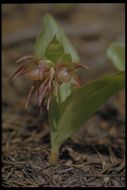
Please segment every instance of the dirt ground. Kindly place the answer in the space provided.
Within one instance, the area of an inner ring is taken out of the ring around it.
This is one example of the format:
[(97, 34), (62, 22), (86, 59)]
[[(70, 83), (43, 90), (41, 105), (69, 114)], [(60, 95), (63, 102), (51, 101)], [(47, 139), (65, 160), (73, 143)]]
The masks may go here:
[(2, 171), (2, 186), (7, 187), (125, 187), (125, 98), (124, 91), (122, 91), (107, 101), (82, 128), (64, 143), (60, 150), (60, 156), (58, 164), (51, 166), (47, 160), (50, 149), (50, 140), (47, 113), (44, 107), (41, 114), (34, 98), (27, 112), (24, 108), (25, 103), (31, 82), (25, 78), (17, 79), (8, 83), (8, 80), (16, 70), (18, 66), (15, 61), (22, 56), (32, 54), (35, 41), (42, 27), (42, 19), (45, 14), (49, 13), (53, 15), (63, 27), (81, 57), (81, 62), (89, 66), (90, 71), (80, 71), (80, 76), (82, 83), (89, 81), (105, 74), (116, 72), (113, 66), (106, 56), (106, 50), (109, 44), (113, 41), (119, 41), (124, 42), (125, 38), (125, 9), (124, 4), (66, 4), (62, 5), (44, 4), (24, 4), (18, 5), (4, 4), (2, 7), (2, 102)]

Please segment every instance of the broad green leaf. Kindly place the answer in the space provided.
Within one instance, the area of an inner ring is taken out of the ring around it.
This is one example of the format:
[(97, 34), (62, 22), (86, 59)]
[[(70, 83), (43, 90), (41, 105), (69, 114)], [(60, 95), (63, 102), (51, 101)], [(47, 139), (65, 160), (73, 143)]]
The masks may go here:
[(71, 93), (75, 88), (72, 84), (68, 83), (64, 83), (60, 85), (58, 98), (60, 103), (66, 100), (66, 99)]
[(108, 49), (107, 51), (107, 55), (110, 60), (111, 58), (112, 63), (113, 62), (117, 69), (122, 71), (125, 70), (125, 49), (124, 45), (123, 45), (119, 43), (112, 43)]
[(55, 20), (51, 15), (47, 14), (43, 19), (43, 30), (40, 34), (35, 44), (35, 55), (39, 58), (43, 59), (47, 59), (46, 54), (46, 50), (50, 42), (53, 40), (53, 39), (55, 35), (58, 41), (62, 44), (64, 51), (64, 53), (69, 53), (71, 56), (73, 62), (79, 62), (79, 57), (76, 52), (76, 51), (67, 38), (65, 33), (61, 27), (59, 26)]
[(118, 91), (123, 89), (125, 84), (125, 79), (124, 72), (119, 72), (119, 73), (106, 76), (90, 83), (78, 89), (74, 90), (60, 106), (59, 109), (59, 118), (57, 121), (57, 132), (58, 133), (54, 134), (53, 141), (52, 143), (55, 145), (60, 145), (68, 138), (72, 135), (72, 133), (76, 131), (86, 123), (90, 118), (98, 109), (98, 108), (106, 102), (108, 98), (109, 98), (117, 93)]

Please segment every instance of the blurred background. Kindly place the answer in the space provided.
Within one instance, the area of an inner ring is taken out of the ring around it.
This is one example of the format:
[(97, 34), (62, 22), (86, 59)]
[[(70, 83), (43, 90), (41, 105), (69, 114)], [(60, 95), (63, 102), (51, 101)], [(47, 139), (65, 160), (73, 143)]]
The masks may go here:
[[(117, 71), (109, 60), (106, 55), (106, 51), (111, 42), (117, 41), (120, 42), (125, 43), (125, 5), (118, 3), (103, 4), (86, 3), (82, 4), (77, 4), (3, 4), (2, 7), (2, 89), (3, 111), (3, 148), (5, 159), (10, 155), (17, 159), (19, 155), (17, 153), (19, 145), (24, 148), (28, 142), (28, 138), (34, 138), (31, 146), (33, 151), (34, 144), (38, 143), (38, 147), (42, 147), (42, 136), (37, 136), (41, 133), (43, 133), (42, 128), (43, 117), (44, 113), (40, 113), (38, 106), (34, 102), (34, 97), (32, 105), (27, 112), (24, 108), (27, 95), (29, 91), (31, 82), (22, 77), (8, 83), (8, 80), (19, 66), (16, 62), (21, 56), (33, 54), (33, 49), (36, 39), (41, 31), (42, 29), (42, 19), (45, 14), (48, 13), (52, 14), (64, 30), (80, 56), (81, 62), (87, 65), (91, 69), (88, 71), (86, 70), (80, 71), (80, 77), (83, 83), (87, 82), (91, 80), (106, 74), (112, 73)], [(125, 102), (124, 91), (122, 91), (107, 101), (107, 102), (95, 116), (86, 124), (84, 128), (79, 131), (73, 138), (76, 142), (80, 142), (102, 144), (110, 144), (116, 152), (116, 155), (120, 157), (124, 157), (125, 130), (124, 125)]]

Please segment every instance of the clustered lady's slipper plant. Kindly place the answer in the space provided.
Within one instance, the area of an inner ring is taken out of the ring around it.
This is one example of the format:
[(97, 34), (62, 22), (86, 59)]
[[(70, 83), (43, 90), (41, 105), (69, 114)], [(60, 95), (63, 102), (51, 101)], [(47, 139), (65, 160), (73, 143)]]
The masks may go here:
[(38, 96), (38, 101), (40, 107), (44, 98), (44, 102), (42, 103), (46, 104), (46, 107), (48, 111), (49, 109), (49, 105), (54, 92), (55, 97), (59, 96), (58, 95), (58, 91), (59, 87), (62, 83), (67, 82), (70, 84), (72, 84), (76, 87), (80, 87), (80, 85), (78, 77), (76, 73), (76, 70), (83, 67), (88, 69), (87, 66), (86, 66), (82, 64), (70, 62), (64, 63), (60, 62), (56, 64), (52, 62), (51, 61), (38, 59), (37, 57), (33, 56), (26, 56), (21, 58), (16, 62), (19, 63), (23, 63), (20, 67), (12, 77), (13, 79), (17, 77), (25, 75), (32, 79), (33, 83), (31, 87), (25, 107), (26, 107), (27, 109), (30, 98), (35, 91), (36, 91)]
[(122, 55), (122, 62), (121, 59), (121, 51), (124, 52), (124, 49), (118, 44), (109, 48), (108, 53), (108, 57), (120, 66), (121, 71), (115, 74), (109, 75), (99, 79), (91, 82), (86, 85), (80, 86), (80, 84), (76, 71), (81, 68), (89, 69), (86, 65), (80, 63), (79, 58), (75, 50), (70, 43), (65, 34), (63, 30), (58, 25), (51, 15), (45, 15), (43, 22), (43, 30), (40, 35), (35, 44), (34, 55), (28, 55), (21, 58), (16, 62), (21, 64), (21, 65), (14, 75), (10, 78), (13, 79), (22, 76), (28, 76), (32, 80), (32, 84), (26, 103), (25, 107), (27, 108), (29, 103), (30, 98), (35, 92), (38, 98), (38, 102), (39, 106), (45, 105), (49, 115), (49, 121), (51, 141), (51, 150), (50, 154), (49, 159), (50, 164), (56, 164), (59, 156), (59, 149), (66, 139), (67, 139), (87, 121), (91, 116), (109, 97), (113, 95), (124, 87), (124, 60)]

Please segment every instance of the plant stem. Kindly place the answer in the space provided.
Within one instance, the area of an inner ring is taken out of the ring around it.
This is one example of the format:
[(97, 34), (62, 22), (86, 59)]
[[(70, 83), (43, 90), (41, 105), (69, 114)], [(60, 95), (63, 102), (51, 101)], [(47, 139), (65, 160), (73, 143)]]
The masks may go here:
[(48, 162), (52, 165), (56, 164), (58, 160), (59, 156), (59, 149), (57, 149), (51, 148), (51, 150), (48, 160)]

